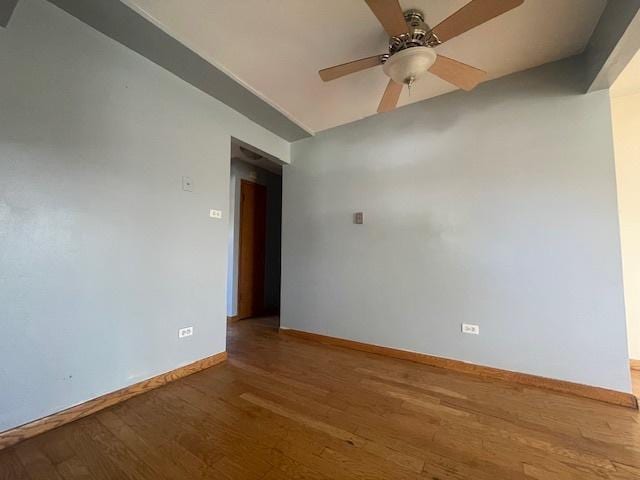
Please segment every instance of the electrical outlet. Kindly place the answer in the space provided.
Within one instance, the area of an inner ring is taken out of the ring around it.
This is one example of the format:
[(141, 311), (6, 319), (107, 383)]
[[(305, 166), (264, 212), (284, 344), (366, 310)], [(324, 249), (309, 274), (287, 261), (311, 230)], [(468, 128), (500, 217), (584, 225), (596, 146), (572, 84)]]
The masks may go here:
[(478, 325), (466, 324), (462, 324), (462, 333), (469, 334), (479, 335), (479, 327)]
[(210, 216), (211, 218), (220, 219), (222, 218), (222, 212), (223, 211), (219, 210), (210, 209)]
[(187, 327), (179, 329), (179, 338), (182, 338), (187, 337), (193, 335), (193, 327), (189, 326), (191, 327)]

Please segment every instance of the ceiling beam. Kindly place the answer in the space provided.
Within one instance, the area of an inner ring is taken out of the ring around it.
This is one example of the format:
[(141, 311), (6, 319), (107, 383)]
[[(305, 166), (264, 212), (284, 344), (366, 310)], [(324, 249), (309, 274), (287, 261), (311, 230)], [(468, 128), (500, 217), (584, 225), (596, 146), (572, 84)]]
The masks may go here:
[(17, 4), (19, 0), (0, 0), (0, 27), (7, 27), (10, 19)]
[(48, 0), (53, 4), (95, 29), (172, 73), (270, 131), (290, 142), (311, 136), (310, 133), (264, 100), (207, 61), (119, 0)]
[(585, 62), (587, 90), (591, 92), (610, 88), (625, 67), (640, 48), (640, 0), (609, 0), (582, 56)]

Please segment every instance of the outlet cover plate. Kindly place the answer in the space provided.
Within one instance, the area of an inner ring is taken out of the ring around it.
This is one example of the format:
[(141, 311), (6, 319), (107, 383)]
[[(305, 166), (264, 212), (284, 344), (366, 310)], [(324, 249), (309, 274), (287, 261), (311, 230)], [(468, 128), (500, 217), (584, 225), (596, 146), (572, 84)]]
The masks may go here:
[(468, 334), (479, 335), (479, 327), (478, 325), (468, 324), (464, 324), (463, 322), (462, 327), (462, 333)]
[(187, 327), (179, 329), (179, 338), (182, 338), (187, 337), (193, 335), (193, 327), (191, 326), (189, 327)]

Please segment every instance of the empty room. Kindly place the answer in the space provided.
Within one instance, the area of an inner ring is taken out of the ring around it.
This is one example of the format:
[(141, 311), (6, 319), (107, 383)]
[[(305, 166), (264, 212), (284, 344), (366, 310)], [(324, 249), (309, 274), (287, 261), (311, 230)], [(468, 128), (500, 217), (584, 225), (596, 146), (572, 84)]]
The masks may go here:
[(190, 480), (194, 479), (269, 480), (627, 480), (640, 477), (640, 0), (0, 0), (0, 480)]

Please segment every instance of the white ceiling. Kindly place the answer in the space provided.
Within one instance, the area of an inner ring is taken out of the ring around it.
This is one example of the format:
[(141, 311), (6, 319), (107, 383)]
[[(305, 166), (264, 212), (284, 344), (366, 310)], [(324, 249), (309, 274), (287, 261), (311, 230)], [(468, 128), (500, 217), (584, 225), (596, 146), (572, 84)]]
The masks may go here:
[[(381, 96), (388, 80), (379, 67), (326, 83), (322, 82), (316, 72), (320, 69), (386, 51), (388, 37), (363, 0), (122, 0), (218, 68), (223, 70), (304, 128), (313, 133), (375, 114)], [(494, 78), (580, 53), (584, 48), (606, 4), (606, 0), (526, 0), (522, 6), (452, 40), (437, 48), (438, 52), (487, 71)], [(469, 0), (401, 0), (403, 9), (421, 8), (425, 13), (427, 23), (433, 26), (464, 5)], [(417, 83), (409, 97), (405, 88), (399, 105), (416, 102), (452, 91), (456, 88), (432, 75)]]

